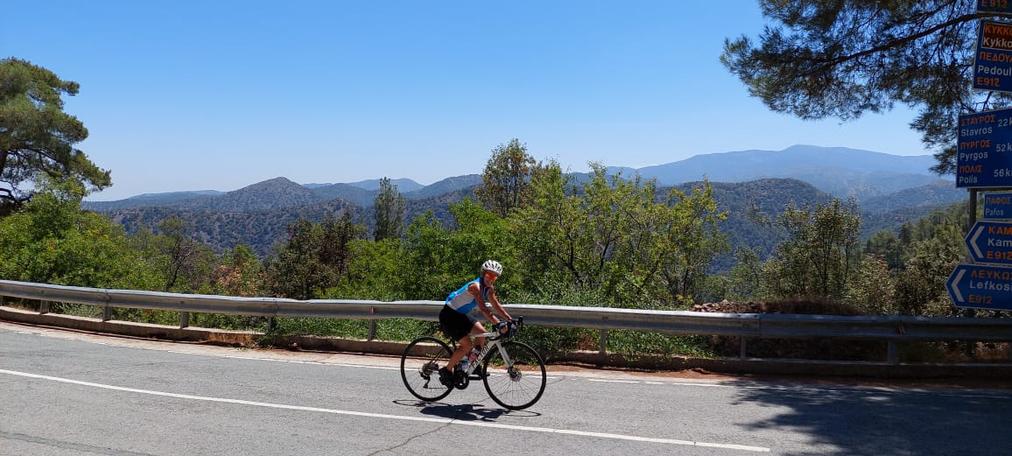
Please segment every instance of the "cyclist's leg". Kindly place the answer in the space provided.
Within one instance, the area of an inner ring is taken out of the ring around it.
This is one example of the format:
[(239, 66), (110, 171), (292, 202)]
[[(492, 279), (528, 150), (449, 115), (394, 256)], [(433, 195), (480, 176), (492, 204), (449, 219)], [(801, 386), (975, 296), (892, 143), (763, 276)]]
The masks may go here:
[(439, 319), (442, 331), (451, 339), (459, 341), (457, 346), (450, 358), (447, 366), (442, 367), (452, 372), (457, 364), (470, 347), (471, 343), (468, 337), (470, 330), (471, 323), (468, 317), (453, 310), (445, 305), (440, 314)]
[(471, 334), (475, 339), (478, 348), (483, 350), (485, 343), (485, 337), (480, 335), (486, 332), (483, 324), (479, 321), (475, 321), (471, 329)]
[(468, 352), (471, 348), (472, 344), (469, 336), (464, 336), (458, 340), (457, 347), (449, 359), (447, 369), (453, 372), (459, 362)]
[(478, 348), (480, 349), (484, 347), (484, 337), (477, 337), (485, 332), (484, 327), (480, 322), (473, 322), (473, 323), (470, 329), (470, 334), (459, 339), (456, 349), (448, 362), (449, 364), (448, 369), (452, 372), (461, 359), (468, 353), (475, 344), (471, 341), (473, 336), (476, 340)]

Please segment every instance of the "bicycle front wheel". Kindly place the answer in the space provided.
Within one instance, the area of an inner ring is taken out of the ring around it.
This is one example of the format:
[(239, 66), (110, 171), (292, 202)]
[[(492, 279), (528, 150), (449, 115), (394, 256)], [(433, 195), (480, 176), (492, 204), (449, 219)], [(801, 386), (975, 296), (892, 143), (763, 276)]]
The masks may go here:
[(525, 409), (538, 401), (544, 392), (547, 378), (543, 359), (534, 349), (523, 343), (515, 341), (505, 341), (498, 349), (489, 353), (484, 362), (485, 374), (483, 378), (484, 387), (494, 402), (505, 408), (513, 410)]
[(429, 402), (441, 400), (450, 393), (453, 389), (440, 383), (438, 369), (447, 365), (453, 352), (445, 342), (433, 337), (420, 337), (411, 342), (406, 348), (401, 359), (401, 373), (402, 379), (409, 392), (419, 399)]

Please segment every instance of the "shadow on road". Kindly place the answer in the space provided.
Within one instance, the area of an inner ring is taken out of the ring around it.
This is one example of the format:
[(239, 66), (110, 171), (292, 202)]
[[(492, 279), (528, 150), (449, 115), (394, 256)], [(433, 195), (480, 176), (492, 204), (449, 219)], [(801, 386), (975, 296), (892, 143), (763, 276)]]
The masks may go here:
[(810, 451), (786, 452), (791, 455), (963, 455), (978, 454), (985, 455), (1008, 454), (1012, 445), (1012, 434), (1007, 423), (1012, 423), (1012, 393), (982, 390), (895, 390), (847, 388), (833, 389), (783, 386), (742, 389), (736, 405), (757, 403), (776, 410), (773, 417), (758, 421), (742, 421), (737, 424), (751, 431), (790, 431), (808, 436), (801, 444), (816, 448)]
[(393, 402), (399, 405), (417, 407), (422, 414), (435, 416), (463, 421), (494, 421), (501, 416), (520, 417), (533, 417), (540, 416), (539, 413), (528, 411), (511, 411), (500, 408), (488, 408), (480, 404), (458, 404), (454, 405), (442, 403), (428, 403), (415, 400), (395, 400)]

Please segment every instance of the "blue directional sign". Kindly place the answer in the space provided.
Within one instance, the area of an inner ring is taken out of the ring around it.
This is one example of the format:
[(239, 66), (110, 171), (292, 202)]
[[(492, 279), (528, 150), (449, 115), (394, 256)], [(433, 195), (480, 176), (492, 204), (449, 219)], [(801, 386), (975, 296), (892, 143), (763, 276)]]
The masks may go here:
[(977, 5), (977, 12), (1007, 14), (1012, 14), (1012, 1), (1008, 0), (978, 0)]
[(988, 221), (978, 221), (966, 235), (965, 240), (974, 262), (1006, 264), (1012, 264), (1012, 223), (1008, 223)]
[(987, 90), (1012, 91), (1012, 24), (998, 22), (982, 21), (979, 29), (974, 61), (974, 69), (973, 88)]
[(970, 264), (961, 264), (956, 267), (946, 282), (946, 288), (949, 295), (956, 307), (995, 310), (1012, 310), (1012, 268), (1006, 268), (993, 266)]
[(985, 188), (990, 187), (1012, 187), (1012, 109), (1001, 109), (960, 116), (957, 134), (957, 187)]
[(995, 219), (1012, 218), (1012, 192), (1005, 192), (1003, 193), (988, 193), (984, 195), (984, 211), (983, 218), (988, 219)]

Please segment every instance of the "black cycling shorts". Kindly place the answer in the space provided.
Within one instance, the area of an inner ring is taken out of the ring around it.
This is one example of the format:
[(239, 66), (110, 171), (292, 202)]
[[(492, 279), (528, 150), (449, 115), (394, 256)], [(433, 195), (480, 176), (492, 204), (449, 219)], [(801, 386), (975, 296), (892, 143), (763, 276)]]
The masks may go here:
[(473, 326), (473, 322), (466, 315), (458, 312), (445, 304), (440, 313), (439, 318), (440, 327), (443, 332), (454, 341), (458, 341), (469, 334)]

